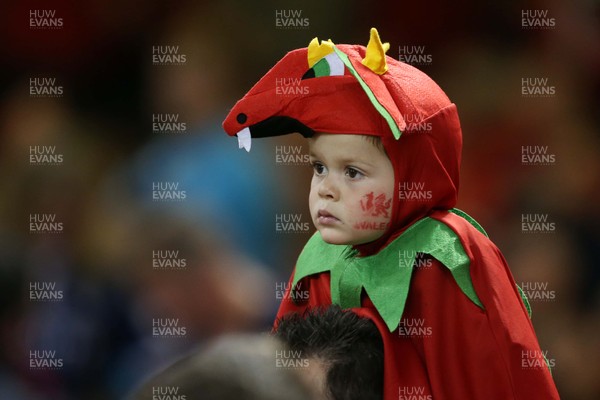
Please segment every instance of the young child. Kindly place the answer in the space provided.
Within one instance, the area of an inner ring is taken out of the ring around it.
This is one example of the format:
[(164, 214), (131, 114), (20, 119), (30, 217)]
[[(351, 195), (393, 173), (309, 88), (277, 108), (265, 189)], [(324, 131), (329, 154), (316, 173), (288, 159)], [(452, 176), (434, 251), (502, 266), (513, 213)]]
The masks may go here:
[[(390, 45), (382, 43), (374, 28), (367, 46), (335, 45), (330, 41), (319, 42), (315, 37), (308, 47), (289, 52), (236, 104), (222, 125), (227, 133), (238, 137), (239, 147), (250, 151), (252, 138), (298, 132), (309, 139), (310, 156), (314, 169), (309, 199), (311, 216), (317, 231), (303, 249), (290, 280), (290, 291), (281, 304), (278, 317), (294, 312), (303, 312), (312, 307), (335, 304), (375, 321), (384, 342), (384, 399), (558, 399), (558, 394), (531, 324), (526, 299), (522, 298), (504, 258), (479, 225), (465, 213), (453, 208), (457, 200), (462, 138), (456, 107), (434, 81), (417, 69), (384, 55)], [(308, 291), (309, 296), (294, 296), (297, 290)]]

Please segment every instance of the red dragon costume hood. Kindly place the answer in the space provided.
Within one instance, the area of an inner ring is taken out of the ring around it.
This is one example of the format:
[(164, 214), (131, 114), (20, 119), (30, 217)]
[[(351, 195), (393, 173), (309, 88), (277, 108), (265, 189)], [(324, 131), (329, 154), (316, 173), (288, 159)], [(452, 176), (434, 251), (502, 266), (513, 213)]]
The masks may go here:
[(390, 226), (382, 238), (373, 243), (358, 246), (362, 253), (374, 253), (414, 222), (436, 209), (448, 210), (454, 207), (457, 197), (462, 141), (462, 135), (456, 107), (434, 81), (418, 69), (385, 55), (390, 44), (381, 42), (377, 31), (373, 27), (367, 47), (356, 45), (335, 45), (330, 41), (319, 42), (317, 38), (313, 39), (308, 47), (289, 52), (238, 101), (223, 123), (224, 130), (231, 136), (237, 135), (240, 147), (250, 151), (252, 138), (274, 136), (297, 132), (308, 138), (317, 132), (379, 136), (395, 170), (395, 185)]

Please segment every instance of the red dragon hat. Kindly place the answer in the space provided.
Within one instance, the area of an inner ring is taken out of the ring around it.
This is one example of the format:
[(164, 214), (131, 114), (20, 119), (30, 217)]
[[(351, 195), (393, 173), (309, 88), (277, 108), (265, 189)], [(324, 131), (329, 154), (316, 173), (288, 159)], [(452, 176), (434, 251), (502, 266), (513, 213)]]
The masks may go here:
[(436, 83), (420, 70), (385, 55), (390, 44), (381, 42), (377, 29), (371, 28), (369, 45), (335, 45), (331, 40), (319, 42), (315, 37), (307, 47), (289, 52), (251, 88), (249, 92), (234, 105), (223, 124), (224, 130), (231, 136), (238, 136), (239, 147), (250, 151), (252, 139), (294, 133), (310, 137), (316, 132), (335, 134), (360, 134), (380, 137), (394, 168), (397, 194), (406, 185), (417, 185), (430, 196), (414, 201), (400, 201), (400, 196), (394, 196), (390, 227), (380, 240), (362, 249), (366, 254), (376, 251), (396, 234), (435, 209), (447, 210), (455, 206), (458, 187), (462, 140), (462, 135), (456, 107)]

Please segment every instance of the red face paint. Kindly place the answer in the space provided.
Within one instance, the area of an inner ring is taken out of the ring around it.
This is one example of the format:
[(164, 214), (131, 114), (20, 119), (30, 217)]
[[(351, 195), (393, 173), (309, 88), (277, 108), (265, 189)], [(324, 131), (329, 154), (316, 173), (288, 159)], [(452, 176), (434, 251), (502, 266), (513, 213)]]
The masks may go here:
[(388, 228), (389, 224), (389, 222), (385, 222), (365, 221), (354, 223), (353, 228), (357, 230), (366, 230), (373, 231), (375, 230), (384, 231)]
[(382, 193), (376, 196), (371, 192), (365, 195), (364, 195), (360, 202), (361, 208), (365, 214), (365, 215), (370, 216), (378, 217), (380, 216), (385, 217), (389, 217), (389, 210), (391, 206), (391, 199), (387, 199), (386, 195)]

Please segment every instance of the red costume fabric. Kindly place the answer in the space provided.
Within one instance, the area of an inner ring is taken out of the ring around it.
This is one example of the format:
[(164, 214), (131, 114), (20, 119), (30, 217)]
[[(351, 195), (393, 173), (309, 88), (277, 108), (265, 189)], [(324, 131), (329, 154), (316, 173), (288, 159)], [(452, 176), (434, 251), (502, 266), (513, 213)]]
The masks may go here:
[[(456, 107), (434, 81), (418, 69), (384, 55), (386, 47), (372, 30), (369, 46), (321, 44), (318, 50), (312, 42), (309, 48), (291, 51), (271, 69), (233, 108), (222, 125), (229, 135), (238, 135), (241, 147), (250, 148), (250, 138), (298, 132), (307, 137), (317, 132), (372, 135), (380, 137), (394, 168), (396, 194), (415, 184), (429, 195), (419, 199), (394, 196), (390, 226), (381, 238), (373, 242), (353, 247), (360, 257), (371, 257), (376, 263), (378, 254), (419, 221), (426, 218), (441, 222), (452, 230), (461, 254), (468, 256), (466, 280), (471, 282), (480, 304), (469, 298), (449, 265), (423, 252), (424, 267), (414, 266), (405, 290), (408, 294), (400, 312), (400, 323), (385, 321), (366, 290), (361, 290), (360, 305), (352, 305), (352, 311), (374, 321), (383, 337), (384, 347), (384, 399), (555, 399), (559, 397), (533, 329), (527, 310), (505, 260), (499, 250), (470, 220), (449, 211), (456, 205), (462, 142), (462, 135)], [(292, 275), (288, 292), (281, 304), (277, 317), (332, 303), (331, 260), (322, 259), (324, 267), (312, 274), (312, 266), (297, 266)], [(296, 84), (304, 89), (290, 95), (281, 92), (282, 79), (295, 79)], [(308, 299), (292, 299), (294, 276), (302, 289), (309, 292)], [(422, 237), (423, 244), (435, 239)], [(318, 63), (321, 54), (327, 62)], [(334, 246), (322, 243), (318, 246)]]
[[(391, 333), (367, 296), (363, 294), (362, 307), (351, 309), (358, 315), (369, 318), (377, 325), (384, 342), (384, 400), (433, 399), (559, 399), (558, 394), (538, 343), (529, 317), (505, 260), (496, 246), (460, 216), (444, 211), (434, 211), (429, 217), (445, 223), (458, 234), (471, 260), (470, 273), (474, 288), (485, 308), (481, 309), (465, 296), (448, 270), (436, 260), (431, 260), (430, 266), (415, 268), (405, 308), (399, 327)], [(278, 312), (278, 318), (292, 312), (303, 312), (306, 308), (331, 305), (329, 273), (324, 272), (303, 279), (300, 283), (301, 290), (309, 292), (308, 300), (294, 302), (290, 293), (286, 294)]]

